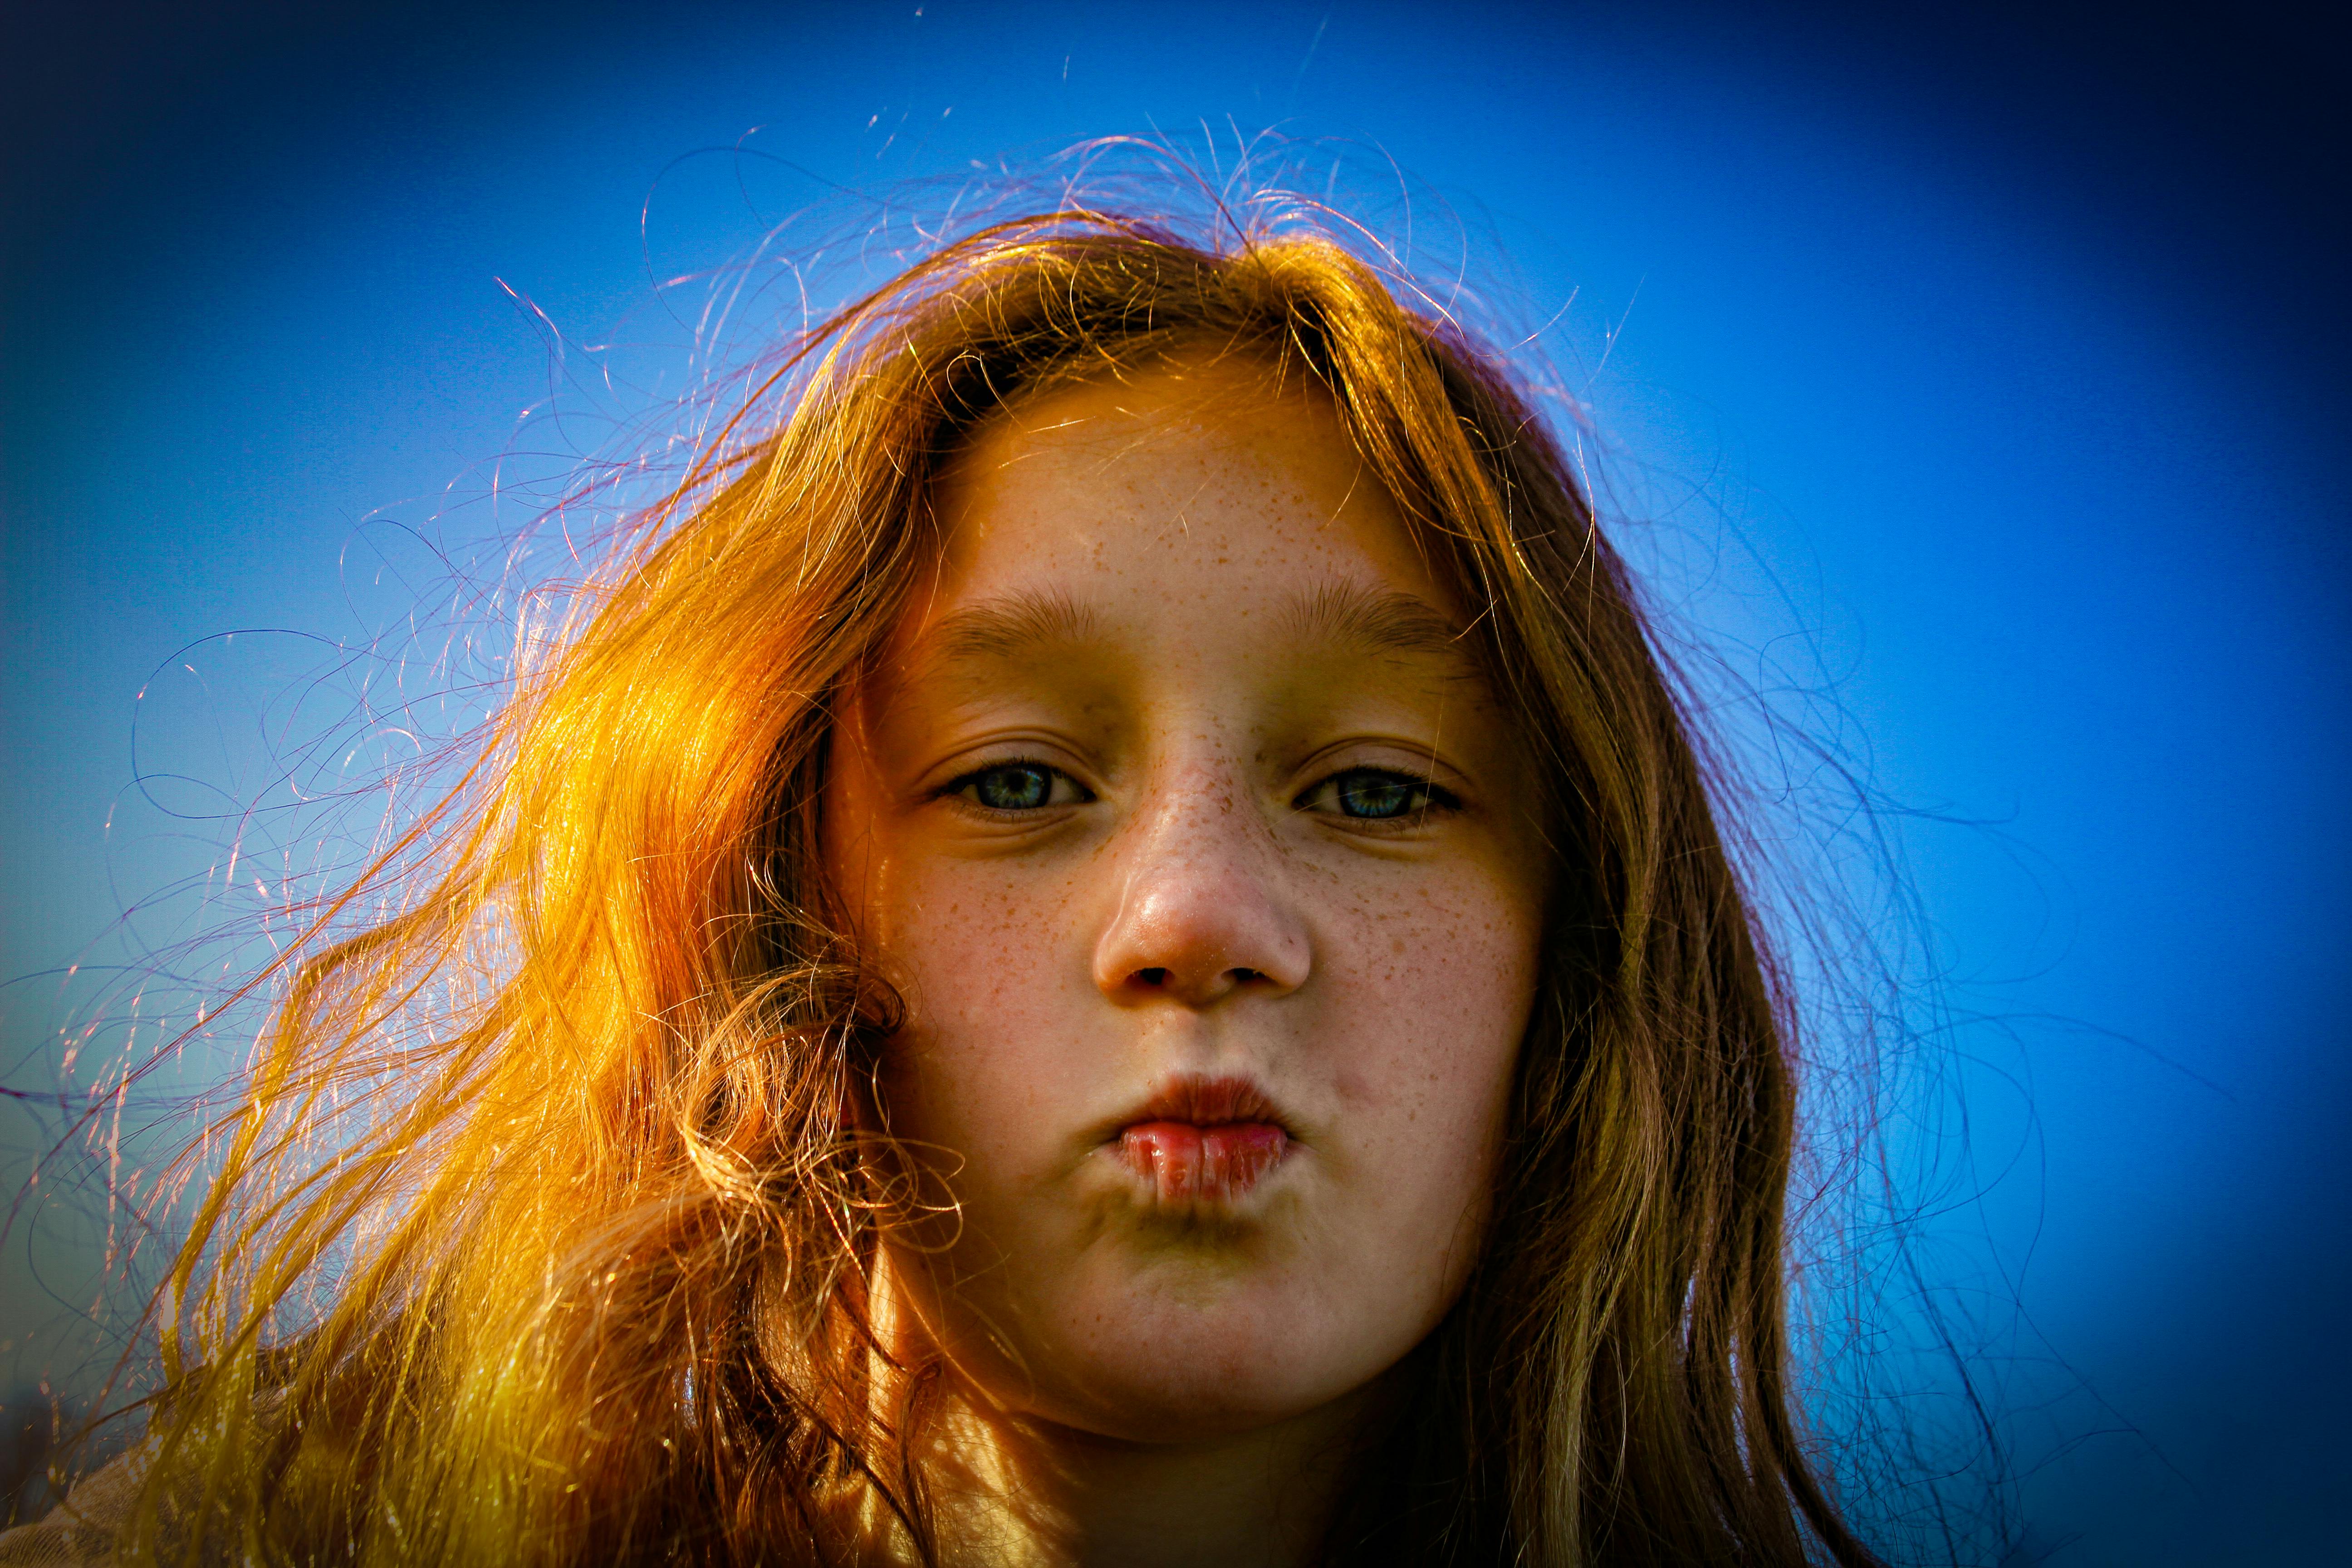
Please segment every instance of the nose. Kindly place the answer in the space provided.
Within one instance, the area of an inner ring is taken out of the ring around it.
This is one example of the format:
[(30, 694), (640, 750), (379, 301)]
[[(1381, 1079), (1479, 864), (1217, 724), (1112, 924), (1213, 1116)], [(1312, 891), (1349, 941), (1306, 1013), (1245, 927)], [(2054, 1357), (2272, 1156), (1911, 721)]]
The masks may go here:
[(1158, 794), (1150, 811), (1132, 826), (1118, 908), (1097, 945), (1094, 967), (1097, 986), (1115, 1003), (1132, 1005), (1160, 997), (1202, 1009), (1238, 992), (1281, 995), (1304, 984), (1312, 963), (1308, 932), (1282, 885), (1280, 848), (1239, 784), (1204, 770)]

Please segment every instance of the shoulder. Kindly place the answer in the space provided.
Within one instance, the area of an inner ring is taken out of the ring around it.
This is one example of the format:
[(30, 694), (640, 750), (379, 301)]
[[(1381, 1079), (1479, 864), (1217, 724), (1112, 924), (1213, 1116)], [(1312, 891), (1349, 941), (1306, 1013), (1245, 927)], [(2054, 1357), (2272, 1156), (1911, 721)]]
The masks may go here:
[(115, 1562), (116, 1535), (139, 1498), (145, 1471), (144, 1453), (135, 1450), (99, 1469), (74, 1487), (63, 1501), (40, 1521), (0, 1533), (0, 1568), (107, 1568)]

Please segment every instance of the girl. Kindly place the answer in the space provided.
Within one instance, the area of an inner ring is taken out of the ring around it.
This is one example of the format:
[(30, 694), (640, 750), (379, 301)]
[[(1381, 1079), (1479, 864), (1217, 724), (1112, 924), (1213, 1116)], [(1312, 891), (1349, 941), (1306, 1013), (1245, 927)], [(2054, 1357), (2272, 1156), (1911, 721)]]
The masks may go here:
[[(621, 544), (549, 650), (527, 661), (482, 765), (333, 910), (389, 894), (402, 911), (297, 963), (232, 1138), (159, 1305), (167, 1376), (141, 1450), (2, 1547), (0, 1562), (1627, 1564), (1870, 1563), (1807, 1461), (1785, 1386), (1783, 1202), (1793, 1144), (1790, 1006), (1710, 810), (1707, 780), (1621, 563), (1504, 363), (1301, 225), (1209, 247), (1114, 214), (1063, 210), (954, 242), (811, 334), (772, 384), (780, 415), (718, 453)], [(318, 1156), (331, 1106), (376, 1107)]]

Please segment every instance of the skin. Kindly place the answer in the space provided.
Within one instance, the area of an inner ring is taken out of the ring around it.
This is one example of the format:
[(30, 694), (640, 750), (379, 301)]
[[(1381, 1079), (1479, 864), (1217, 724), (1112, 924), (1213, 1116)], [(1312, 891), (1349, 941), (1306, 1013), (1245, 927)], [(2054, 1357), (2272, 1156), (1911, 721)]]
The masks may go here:
[[(906, 1320), (952, 1364), (965, 1396), (950, 1523), (973, 1558), (1129, 1563), (1297, 1562), (1320, 1531), (1351, 1439), (1378, 1419), (1388, 1373), (1445, 1315), (1478, 1252), (1514, 1061), (1532, 1003), (1545, 885), (1526, 763), (1459, 629), (1464, 616), (1423, 568), (1407, 530), (1319, 391), (1273, 392), (1257, 366), (1192, 359), (1130, 381), (1067, 387), (992, 417), (942, 479), (940, 556), (844, 714), (826, 803), (827, 852), (864, 945), (908, 1005), (871, 1112), (915, 1148), (945, 1214), (892, 1264)], [(1272, 1098), (1289, 1139), (1282, 1160), (1246, 1193), (1172, 1204), (1118, 1157), (1120, 1129), (1171, 1074), (1245, 1078)]]

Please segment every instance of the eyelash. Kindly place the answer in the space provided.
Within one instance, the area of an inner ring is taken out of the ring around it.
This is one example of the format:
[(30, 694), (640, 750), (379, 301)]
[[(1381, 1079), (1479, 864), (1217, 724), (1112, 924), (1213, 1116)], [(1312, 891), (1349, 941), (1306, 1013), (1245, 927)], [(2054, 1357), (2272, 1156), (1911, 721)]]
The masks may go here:
[[(1359, 766), (1339, 770), (1309, 787), (1292, 803), (1295, 810), (1319, 809), (1310, 804), (1328, 792), (1333, 795), (1333, 815), (1358, 824), (1385, 824), (1419, 821), (1433, 808), (1450, 812), (1460, 808), (1459, 797), (1426, 778), (1390, 769)], [(1047, 763), (1024, 759), (1011, 759), (981, 768), (952, 780), (939, 792), (942, 797), (961, 797), (975, 808), (994, 816), (1022, 815), (1058, 805), (1084, 804), (1096, 797), (1065, 772)], [(1044, 797), (1023, 805), (993, 805), (979, 798), (979, 792), (991, 778), (1007, 774), (1042, 775)], [(1348, 799), (1360, 801), (1371, 790), (1391, 790), (1402, 784), (1410, 803), (1387, 813), (1348, 812), (1341, 804)], [(1076, 799), (1057, 801), (1053, 798), (1060, 785), (1067, 785)]]
[[(1056, 805), (1083, 804), (1096, 797), (1065, 772), (1042, 762), (1016, 758), (991, 763), (950, 782), (939, 792), (941, 797), (961, 797), (978, 810), (998, 816), (1034, 812)], [(978, 798), (977, 792), (991, 776), (1013, 773), (1044, 775), (1045, 798), (1028, 805), (992, 805)], [(1076, 798), (1059, 802), (1053, 798), (1060, 785), (1066, 785)]]
[(1332, 794), (1335, 806), (1349, 797), (1362, 798), (1369, 780), (1373, 789), (1390, 790), (1401, 785), (1411, 801), (1401, 809), (1380, 815), (1337, 812), (1343, 819), (1354, 823), (1372, 825), (1403, 824), (1420, 821), (1433, 808), (1443, 811), (1459, 810), (1459, 798), (1429, 779), (1392, 769), (1358, 766), (1343, 769), (1325, 778), (1300, 795), (1293, 804), (1296, 810), (1315, 809), (1308, 804), (1327, 792)]

